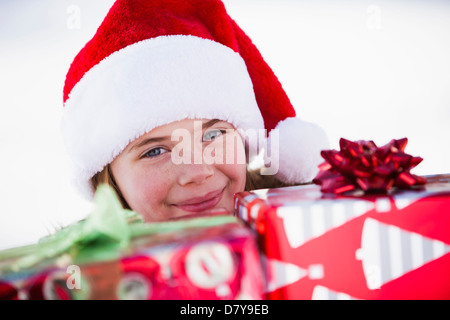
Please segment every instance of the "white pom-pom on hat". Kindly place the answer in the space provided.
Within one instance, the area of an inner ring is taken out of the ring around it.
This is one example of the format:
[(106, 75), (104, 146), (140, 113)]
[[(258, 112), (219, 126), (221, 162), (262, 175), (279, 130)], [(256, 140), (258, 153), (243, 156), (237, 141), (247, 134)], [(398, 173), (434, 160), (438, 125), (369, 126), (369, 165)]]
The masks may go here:
[(267, 152), (264, 152), (264, 162), (269, 166), (261, 171), (262, 174), (274, 174), (280, 180), (289, 184), (310, 182), (314, 178), (318, 171), (318, 165), (323, 161), (319, 152), (329, 147), (328, 139), (324, 130), (316, 124), (304, 121), (295, 117), (290, 117), (280, 121), (276, 127), (270, 132), (266, 142)]

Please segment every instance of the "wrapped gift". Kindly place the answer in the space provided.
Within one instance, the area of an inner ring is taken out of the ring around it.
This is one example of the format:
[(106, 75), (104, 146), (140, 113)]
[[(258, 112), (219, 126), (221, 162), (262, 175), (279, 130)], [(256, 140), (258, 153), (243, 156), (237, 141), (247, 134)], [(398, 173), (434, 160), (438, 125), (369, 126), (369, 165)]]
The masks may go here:
[(267, 280), (266, 299), (450, 299), (450, 174), (425, 177), (428, 182), (420, 187), (402, 190), (394, 188), (385, 193), (324, 193), (317, 184), (258, 190), (236, 194), (235, 199), (236, 214), (255, 231), (263, 258)]
[(41, 240), (38, 244), (6, 250), (0, 253), (0, 299), (197, 299), (262, 299), (264, 284), (263, 272), (255, 236), (242, 222), (227, 211), (217, 210), (206, 215), (191, 216), (158, 223), (143, 223), (138, 214), (122, 209), (111, 188), (101, 187), (96, 194), (96, 206), (88, 218)]

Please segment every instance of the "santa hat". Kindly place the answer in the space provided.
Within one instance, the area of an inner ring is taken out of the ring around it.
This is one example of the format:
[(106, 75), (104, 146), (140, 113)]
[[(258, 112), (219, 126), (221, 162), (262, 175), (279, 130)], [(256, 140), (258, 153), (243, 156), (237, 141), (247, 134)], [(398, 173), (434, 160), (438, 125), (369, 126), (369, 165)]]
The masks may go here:
[(270, 140), (275, 128), (279, 139), (279, 166), (277, 177), (290, 184), (310, 181), (317, 172), (317, 165), (321, 161), (320, 150), (328, 146), (325, 133), (316, 125), (296, 118), (295, 110), (277, 78), (249, 38), (228, 15), (222, 2), (218, 0), (117, 0), (92, 38), (75, 58), (69, 69), (64, 86), (64, 109), (61, 123), (63, 136), (70, 157), (74, 160), (77, 183), (87, 196), (92, 196), (93, 192), (90, 179), (112, 161), (133, 140), (159, 126), (187, 118), (197, 119), (204, 118), (226, 120), (242, 131), (266, 129)]

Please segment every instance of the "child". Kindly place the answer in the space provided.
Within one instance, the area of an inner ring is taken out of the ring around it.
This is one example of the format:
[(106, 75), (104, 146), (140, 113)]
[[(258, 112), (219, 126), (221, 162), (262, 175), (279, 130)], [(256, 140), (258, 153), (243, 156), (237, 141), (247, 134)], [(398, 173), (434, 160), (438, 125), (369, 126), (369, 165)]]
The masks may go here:
[[(296, 118), (294, 109), (278, 80), (253, 43), (229, 16), (221, 0), (117, 0), (112, 7), (94, 36), (76, 56), (67, 74), (64, 90), (64, 109), (62, 121), (62, 132), (68, 152), (75, 164), (75, 174), (79, 188), (90, 198), (100, 183), (108, 183), (115, 188), (124, 206), (142, 214), (146, 221), (160, 221), (221, 207), (233, 211), (233, 194), (244, 190), (303, 183), (313, 179), (320, 161), (320, 150), (328, 148), (326, 135), (319, 127)], [(265, 150), (266, 165), (261, 172), (248, 170), (248, 165), (261, 149)]]

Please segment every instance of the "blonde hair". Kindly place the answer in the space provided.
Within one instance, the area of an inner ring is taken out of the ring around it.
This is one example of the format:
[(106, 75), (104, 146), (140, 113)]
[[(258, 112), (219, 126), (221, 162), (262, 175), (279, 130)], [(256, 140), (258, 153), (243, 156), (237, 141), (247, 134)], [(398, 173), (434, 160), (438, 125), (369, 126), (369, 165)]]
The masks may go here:
[(99, 172), (91, 178), (91, 183), (93, 187), (94, 191), (96, 191), (99, 185), (104, 184), (106, 184), (112, 187), (115, 191), (122, 205), (125, 209), (131, 209), (122, 194), (113, 176), (110, 164), (108, 164), (103, 170)]
[[(258, 170), (247, 170), (246, 177), (245, 191), (256, 190), (256, 189), (275, 188), (288, 186), (292, 186), (294, 184), (287, 184), (279, 180), (273, 175), (261, 175)], [(107, 184), (111, 186), (116, 192), (121, 203), (123, 207), (127, 209), (131, 209), (127, 203), (120, 190), (114, 178), (111, 168), (109, 163), (103, 170), (98, 173), (91, 179), (91, 183), (95, 191), (100, 184)]]

